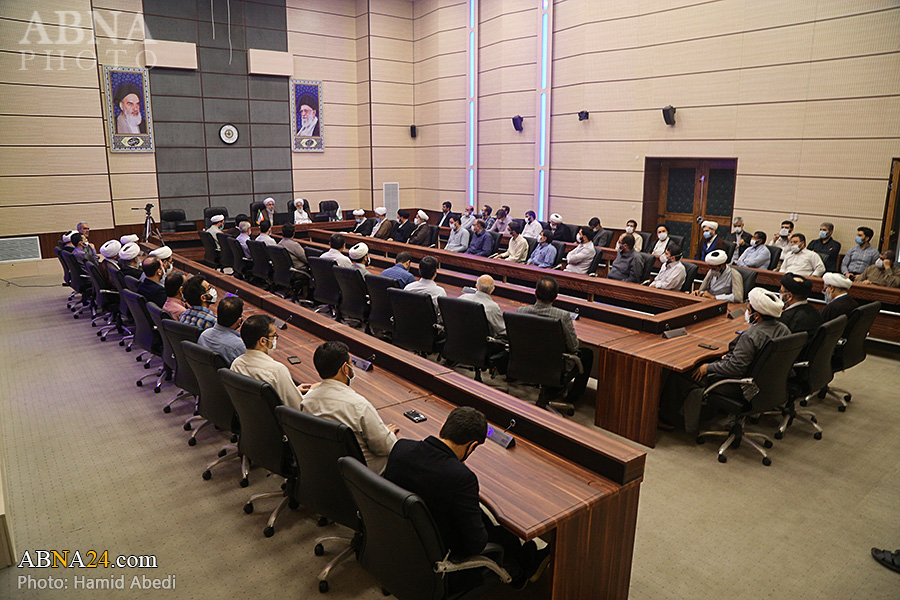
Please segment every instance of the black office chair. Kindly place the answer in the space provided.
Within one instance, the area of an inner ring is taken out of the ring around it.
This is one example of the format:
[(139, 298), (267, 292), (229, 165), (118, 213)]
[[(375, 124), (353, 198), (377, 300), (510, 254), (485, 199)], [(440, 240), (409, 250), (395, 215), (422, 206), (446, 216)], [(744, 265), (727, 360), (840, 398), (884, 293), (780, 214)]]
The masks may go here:
[(635, 231), (633, 235), (641, 237), (642, 241), (642, 252), (649, 252), (653, 247), (653, 238), (651, 238), (651, 234), (647, 232)]
[(644, 252), (640, 252), (636, 258), (640, 260), (640, 266), (638, 282), (643, 282), (649, 280), (651, 276), (651, 272), (656, 262), (656, 257), (650, 253)]
[(162, 223), (162, 231), (177, 232), (188, 232), (196, 230), (195, 223), (186, 220), (185, 210), (179, 209), (168, 209), (160, 211), (160, 219)]
[(392, 337), (394, 328), (393, 317), (393, 311), (387, 291), (394, 288), (401, 289), (397, 279), (372, 274), (368, 274), (365, 278), (370, 304), (370, 309), (368, 317), (368, 325), (372, 333), (377, 336)]
[(676, 244), (678, 247), (684, 249), (684, 245), (683, 244), (684, 240), (684, 236), (678, 235), (674, 235), (670, 234), (669, 237), (672, 243)]
[[(856, 308), (851, 312), (841, 339), (836, 346), (832, 361), (832, 368), (835, 373), (848, 369), (864, 361), (867, 355), (865, 345), (865, 341), (871, 327), (881, 308), (881, 302), (873, 302)], [(852, 399), (852, 394), (848, 391), (839, 388), (827, 387), (818, 393), (819, 398), (830, 396), (841, 402), (837, 409), (843, 413)]]
[(204, 225), (204, 230), (210, 227), (211, 223), (210, 219), (214, 216), (221, 215), (226, 219), (223, 222), (223, 227), (228, 220), (228, 211), (226, 207), (218, 206), (216, 207), (208, 207), (203, 209)]
[(538, 245), (538, 240), (534, 238), (523, 236), (526, 241), (528, 245), (528, 258), (530, 258), (535, 249)]
[(431, 233), (430, 241), (428, 245), (431, 247), (437, 247), (439, 242), (440, 234), (440, 228), (436, 225), (429, 225)]
[(262, 282), (262, 286), (266, 289), (270, 287), (272, 280), (273, 268), (267, 252), (265, 242), (251, 241), (246, 242), (252, 258), (252, 267), (251, 271), (253, 276)]
[(355, 534), (352, 538), (335, 536), (319, 537), (313, 552), (318, 556), (324, 555), (324, 542), (336, 541), (349, 542), (348, 546), (327, 564), (318, 575), (319, 591), (323, 593), (329, 590), (328, 577), (333, 568), (358, 550), (361, 534), (356, 505), (346, 486), (338, 466), (338, 459), (350, 456), (365, 466), (366, 462), (353, 430), (341, 423), (301, 412), (289, 406), (279, 406), (274, 411), (292, 449), (299, 473), (296, 490), (296, 500), (316, 514), (353, 530)]
[(202, 329), (195, 326), (169, 319), (162, 319), (158, 325), (165, 347), (171, 351), (174, 365), (174, 383), (181, 391), (163, 407), (163, 413), (170, 413), (172, 404), (177, 401), (191, 398), (196, 405), (196, 400), (199, 395), (199, 385), (185, 356), (181, 345), (181, 341), (197, 342)]
[(93, 262), (87, 263), (88, 277), (94, 294), (91, 299), (92, 309), (94, 316), (91, 322), (92, 327), (96, 327), (97, 321), (107, 320), (105, 324), (97, 332), (97, 336), (105, 341), (107, 333), (116, 327), (116, 313), (118, 312), (119, 298), (118, 292), (110, 288), (99, 269)]
[(399, 289), (388, 289), (387, 294), (390, 301), (394, 318), (394, 323), (392, 343), (405, 349), (425, 356), (439, 351), (443, 338), (443, 327), (439, 325), (433, 299), (430, 295), (406, 291)]
[(136, 293), (140, 285), (140, 280), (136, 278), (129, 275), (125, 275), (124, 278), (125, 283), (125, 287), (132, 292)]
[(232, 262), (232, 275), (242, 279), (246, 278), (253, 268), (253, 261), (245, 255), (243, 248), (238, 240), (234, 237), (222, 234), (217, 235), (225, 235), (224, 240), (230, 250)]
[(788, 379), (789, 400), (781, 409), (772, 412), (783, 417), (780, 425), (773, 436), (777, 439), (782, 439), (784, 433), (797, 419), (809, 423), (815, 430), (814, 439), (822, 439), (822, 431), (813, 412), (796, 408), (796, 402), (801, 399), (807, 400), (830, 383), (833, 378), (831, 360), (836, 346), (845, 328), (848, 319), (846, 315), (840, 316), (820, 326), (812, 337), (799, 357), (800, 361), (794, 364), (794, 375)]
[(776, 271), (780, 259), (782, 254), (782, 249), (775, 246), (770, 245), (766, 245), (766, 247), (769, 252), (770, 257), (767, 269), (771, 271)]
[(335, 201), (330, 200), (326, 201), (321, 201), (319, 204), (319, 208), (320, 214), (326, 214), (329, 221), (341, 220), (342, 215), (338, 215), (339, 204)]
[(741, 301), (746, 302), (749, 297), (749, 292), (756, 286), (757, 274), (755, 270), (743, 267), (732, 266), (733, 269), (741, 275), (743, 287), (743, 298)]
[[(129, 325), (133, 325), (133, 321), (122, 291), (126, 289), (125, 275), (120, 269), (110, 269), (111, 280), (112, 284), (119, 296), (119, 306), (116, 315), (117, 331), (123, 335), (118, 344), (126, 347), (126, 352), (130, 352), (133, 344), (133, 333)], [(105, 341), (105, 336), (101, 336), (101, 341)]]
[(725, 246), (725, 250), (727, 257), (726, 262), (730, 264), (737, 245), (733, 242), (723, 239)]
[[(423, 500), (414, 494), (381, 477), (351, 457), (343, 457), (338, 460), (339, 469), (359, 511), (363, 532), (359, 553), (359, 561), (362, 567), (374, 577), (385, 593), (389, 592), (401, 600), (437, 600), (469, 598), (484, 592), (501, 581), (511, 583), (511, 577), (496, 561), (484, 555), (471, 557), (459, 562), (451, 561), (433, 518)], [(477, 582), (477, 589), (466, 589), (451, 595), (447, 573), (479, 568), (481, 577)], [(497, 544), (489, 544), (485, 551), (495, 551), (500, 548)]]
[[(91, 283), (87, 274), (83, 270), (75, 257), (72, 253), (66, 251), (62, 251), (60, 256), (67, 266), (70, 274), (70, 287), (80, 297), (74, 301), (70, 300), (68, 306), (73, 313), (73, 318), (78, 319), (81, 313), (92, 308), (90, 301), (92, 293)], [(76, 306), (79, 301), (82, 305), (80, 307)]]
[(444, 325), (446, 336), (441, 352), (442, 358), (475, 369), (475, 381), (482, 381), (481, 370), (493, 370), (495, 365), (505, 357), (507, 353), (504, 342), (490, 336), (490, 330), (483, 304), (460, 298), (439, 297), (438, 302)]
[(772, 448), (773, 442), (763, 433), (745, 431), (745, 422), (748, 417), (760, 415), (788, 403), (788, 379), (797, 357), (806, 343), (807, 334), (803, 332), (767, 341), (751, 364), (745, 377), (724, 379), (713, 383), (702, 391), (704, 403), (730, 415), (730, 429), (718, 431), (702, 431), (697, 438), (697, 444), (705, 443), (705, 438), (713, 436), (726, 437), (725, 442), (718, 448), (718, 462), (727, 462), (726, 449), (730, 447), (739, 448), (742, 442), (748, 443), (762, 455), (764, 465), (769, 466), (772, 462), (765, 449), (753, 440), (762, 440), (764, 448)]
[(334, 274), (333, 269), (336, 265), (332, 260), (308, 256), (308, 262), (311, 268), (313, 283), (313, 300), (321, 305), (315, 310), (327, 309), (339, 322), (341, 319), (340, 311), (341, 297), (341, 289)]
[(556, 249), (556, 256), (553, 263), (552, 267), (555, 267), (559, 265), (566, 254), (566, 249), (565, 242), (557, 241), (552, 241), (550, 242)]
[(598, 276), (597, 272), (604, 260), (603, 255), (602, 247), (596, 247), (594, 258), (588, 268), (587, 274), (592, 277), (596, 277)]
[(680, 291), (689, 293), (692, 291), (693, 285), (697, 277), (699, 266), (695, 263), (681, 261), (685, 269), (685, 281)]
[[(54, 251), (62, 268), (64, 279), (63, 285), (67, 286), (71, 288), (72, 276), (67, 264), (62, 255), (62, 252), (67, 252), (59, 247), (54, 247)], [(74, 298), (81, 293), (73, 288), (67, 299), (67, 308), (71, 310), (71, 306)]]
[(200, 262), (206, 266), (214, 268), (221, 271), (223, 267), (221, 255), (221, 251), (216, 246), (216, 241), (209, 232), (205, 230), (200, 230), (198, 234), (204, 249), (204, 257)]
[(500, 248), (500, 244), (502, 240), (502, 235), (495, 231), (490, 231), (488, 232), (492, 239), (491, 254), (495, 254), (499, 252)]
[(356, 268), (341, 267), (334, 265), (332, 271), (340, 289), (340, 312), (343, 319), (350, 319), (358, 321), (363, 328), (368, 332), (368, 317), (370, 306), (367, 288), (362, 273)]
[(239, 452), (250, 460), (251, 464), (262, 467), (286, 480), (281, 491), (252, 495), (244, 506), (245, 513), (250, 514), (254, 509), (254, 502), (264, 499), (282, 497), (281, 502), (271, 514), (263, 531), (265, 537), (271, 537), (275, 533), (274, 524), (286, 505), (296, 509), (300, 505), (293, 497), (298, 471), (290, 445), (286, 441), (285, 434), (275, 415), (275, 408), (283, 404), (277, 393), (269, 384), (240, 374), (223, 367), (218, 373), (238, 415), (242, 427), (238, 443)]
[(314, 257), (320, 257), (324, 253), (324, 249), (316, 248), (309, 246), (304, 247), (307, 258)]
[(265, 203), (256, 201), (258, 202), (251, 202), (250, 207), (249, 217), (251, 224), (258, 225), (259, 223), (257, 219), (261, 212), (263, 217), (267, 219), (268, 216), (265, 207)]
[(162, 333), (162, 320), (172, 320), (171, 315), (152, 302), (147, 302), (146, 307), (155, 330), (161, 341), (161, 349), (162, 366), (154, 386), (154, 393), (160, 393), (163, 380), (171, 380), (177, 366), (175, 361), (174, 352), (167, 337)]
[[(144, 297), (130, 290), (124, 290), (122, 293), (134, 322), (135, 329), (133, 342), (143, 351), (134, 360), (141, 362), (147, 354), (151, 355), (144, 364), (144, 369), (149, 369), (154, 357), (161, 356), (162, 348), (161, 339), (152, 322), (146, 307), (147, 301)], [(143, 386), (143, 380), (157, 374), (148, 374), (135, 382), (138, 387)], [(126, 280), (130, 278), (126, 275)]]
[[(183, 340), (180, 345), (183, 353), (192, 373), (196, 380), (198, 392), (196, 410), (197, 414), (185, 423), (185, 429), (189, 430), (192, 422), (201, 419), (216, 426), (221, 430), (232, 434), (231, 441), (237, 443), (240, 432), (240, 423), (233, 405), (218, 373), (219, 369), (228, 369), (228, 364), (221, 354), (188, 340)], [(212, 476), (211, 469), (224, 461), (238, 458), (242, 458), (240, 487), (249, 486), (249, 460), (240, 453), (237, 446), (232, 443), (224, 446), (220, 449), (217, 459), (207, 465), (202, 473), (202, 479), (209, 480)]]
[(564, 410), (570, 416), (574, 414), (574, 404), (552, 401), (550, 397), (558, 395), (560, 389), (564, 390), (567, 383), (585, 368), (578, 355), (567, 352), (563, 328), (560, 321), (551, 318), (513, 312), (504, 312), (504, 316), (509, 344), (509, 361), (507, 369), (507, 376), (526, 384), (539, 385), (540, 391), (537, 406), (544, 408), (549, 407)]
[(294, 268), (290, 255), (286, 248), (278, 245), (266, 245), (265, 249), (272, 266), (272, 283), (274, 287), (285, 289), (290, 293), (290, 300), (297, 302), (304, 289), (308, 288), (310, 281), (309, 273)]

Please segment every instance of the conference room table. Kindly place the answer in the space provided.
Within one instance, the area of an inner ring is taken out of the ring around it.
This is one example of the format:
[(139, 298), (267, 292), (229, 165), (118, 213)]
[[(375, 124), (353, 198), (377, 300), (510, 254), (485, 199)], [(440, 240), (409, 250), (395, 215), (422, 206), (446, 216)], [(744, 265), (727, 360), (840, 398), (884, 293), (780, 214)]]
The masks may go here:
[[(399, 436), (418, 440), (437, 433), (447, 414), (457, 405), (474, 406), (485, 412), (493, 428), (506, 429), (514, 417), (516, 445), (508, 450), (488, 440), (466, 462), (479, 477), (481, 499), (503, 526), (524, 540), (540, 537), (551, 544), (553, 559), (546, 575), (536, 584), (513, 596), (519, 598), (581, 599), (586, 598), (627, 598), (639, 494), (646, 454), (595, 430), (591, 430), (500, 392), (437, 363), (415, 355), (250, 284), (175, 254), (176, 267), (190, 274), (201, 273), (221, 295), (234, 294), (245, 300), (245, 316), (261, 312), (285, 321), (274, 357), (287, 365), (296, 383), (313, 383), (319, 380), (311, 360), (316, 347), (325, 339), (346, 342), (354, 355), (374, 361), (371, 372), (357, 368), (353, 388), (372, 402), (385, 422), (399, 426)], [(423, 423), (414, 423), (401, 415), (412, 408), (428, 417)], [(287, 356), (298, 356), (300, 364), (288, 365)], [(497, 598), (510, 592), (500, 587)]]

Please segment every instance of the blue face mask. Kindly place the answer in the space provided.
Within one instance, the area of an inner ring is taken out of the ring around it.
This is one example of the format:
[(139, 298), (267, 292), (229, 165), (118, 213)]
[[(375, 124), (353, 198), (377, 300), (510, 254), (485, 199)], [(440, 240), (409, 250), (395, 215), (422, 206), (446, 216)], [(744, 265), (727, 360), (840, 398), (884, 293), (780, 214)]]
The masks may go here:
[(863, 243), (863, 238), (860, 236), (856, 236), (855, 241), (858, 245), (862, 245)]
[(712, 232), (708, 230), (703, 232), (703, 237), (707, 239), (710, 239), (712, 236)]
[(828, 232), (824, 230), (820, 230), (819, 233), (819, 238), (822, 239), (826, 239), (828, 236)]

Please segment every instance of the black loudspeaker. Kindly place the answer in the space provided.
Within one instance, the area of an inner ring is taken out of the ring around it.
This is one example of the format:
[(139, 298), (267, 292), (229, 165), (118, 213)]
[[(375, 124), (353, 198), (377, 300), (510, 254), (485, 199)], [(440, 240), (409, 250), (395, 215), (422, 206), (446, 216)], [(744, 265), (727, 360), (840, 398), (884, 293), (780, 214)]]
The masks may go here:
[(588, 120), (589, 118), (589, 112), (583, 110), (578, 113), (579, 122), (580, 121)]
[(666, 339), (670, 339), (687, 335), (685, 328), (679, 328), (663, 332), (662, 336)]
[(675, 118), (676, 108), (670, 105), (668, 105), (662, 109), (663, 116), (664, 120), (667, 125), (671, 126), (675, 125)]
[(513, 125), (516, 131), (520, 132), (523, 131), (523, 116), (518, 115), (514, 117), (513, 116), (512, 121)]
[(410, 128), (410, 135), (413, 139), (417, 137), (417, 129), (416, 125), (411, 125)]

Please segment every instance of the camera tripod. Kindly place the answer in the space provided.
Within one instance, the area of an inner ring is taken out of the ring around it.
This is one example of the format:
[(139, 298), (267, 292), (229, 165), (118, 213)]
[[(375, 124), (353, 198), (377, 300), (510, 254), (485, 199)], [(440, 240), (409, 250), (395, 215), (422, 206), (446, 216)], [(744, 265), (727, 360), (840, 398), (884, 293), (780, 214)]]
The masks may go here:
[[(151, 212), (154, 205), (149, 203), (144, 208), (146, 214), (142, 239), (143, 242), (148, 242), (151, 236), (154, 235), (158, 238), (161, 244), (165, 245), (162, 234), (153, 217)], [(142, 210), (138, 208), (134, 208), (131, 210)]]

